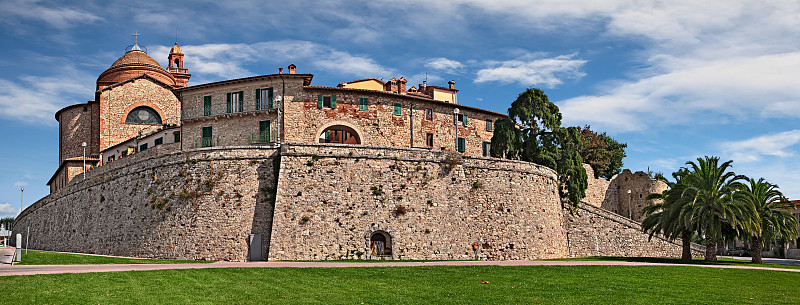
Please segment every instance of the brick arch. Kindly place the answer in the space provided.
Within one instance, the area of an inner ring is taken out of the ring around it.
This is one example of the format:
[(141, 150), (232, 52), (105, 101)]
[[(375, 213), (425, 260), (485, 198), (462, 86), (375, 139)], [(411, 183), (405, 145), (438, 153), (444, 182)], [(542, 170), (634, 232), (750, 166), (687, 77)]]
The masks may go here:
[(315, 144), (321, 134), (327, 129), (334, 126), (343, 126), (347, 127), (351, 129), (355, 132), (357, 136), (360, 141), (360, 145), (367, 145), (368, 141), (365, 137), (365, 133), (360, 128), (353, 124), (345, 121), (334, 121), (336, 122), (331, 122), (322, 126), (318, 128), (314, 135), (313, 140)]
[(129, 124), (131, 123), (126, 123), (126, 119), (129, 113), (134, 109), (140, 106), (146, 106), (156, 111), (161, 118), (162, 124), (166, 124), (167, 119), (164, 113), (161, 108), (154, 104), (150, 102), (146, 101), (140, 101), (132, 104), (127, 107), (122, 116), (120, 124)]
[(378, 226), (372, 226), (366, 231), (364, 235), (365, 247), (365, 257), (369, 259), (376, 258), (372, 256), (372, 239), (375, 234), (381, 234), (385, 236), (388, 242), (389, 252), (391, 256), (391, 259), (396, 259), (396, 253), (397, 245), (396, 235), (392, 230), (384, 226), (380, 225)]

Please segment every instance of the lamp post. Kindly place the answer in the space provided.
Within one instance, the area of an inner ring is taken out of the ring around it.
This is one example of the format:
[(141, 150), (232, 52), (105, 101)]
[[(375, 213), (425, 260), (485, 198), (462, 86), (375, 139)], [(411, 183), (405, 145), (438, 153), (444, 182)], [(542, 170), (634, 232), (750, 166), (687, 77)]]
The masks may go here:
[(632, 219), (631, 204), (631, 190), (627, 190), (627, 194), (629, 195), (629, 200), (628, 204), (629, 212), (629, 219)]
[(455, 151), (458, 152), (458, 121), (457, 119), (460, 112), (459, 108), (455, 108), (453, 112), (454, 112), (454, 116), (455, 136)]
[(85, 181), (86, 175), (86, 149), (87, 143), (83, 141), (81, 145), (83, 149), (83, 178)]
[(23, 209), (24, 193), (24, 187), (21, 187), (21, 194), (20, 211), (20, 216)]

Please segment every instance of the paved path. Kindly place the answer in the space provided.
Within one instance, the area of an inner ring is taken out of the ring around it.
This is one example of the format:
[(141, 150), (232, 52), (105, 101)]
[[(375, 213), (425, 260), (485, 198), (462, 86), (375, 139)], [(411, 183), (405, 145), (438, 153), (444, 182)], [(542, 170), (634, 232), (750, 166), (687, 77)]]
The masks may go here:
[[(771, 258), (766, 257), (761, 259), (765, 263), (771, 263), (792, 266), (799, 266), (800, 268), (800, 260), (794, 259)], [(750, 261), (751, 261), (751, 257), (729, 256), (720, 256), (718, 257), (723, 257), (741, 260)]]
[(645, 266), (689, 266), (719, 268), (752, 269), (793, 272), (800, 272), (800, 269), (767, 268), (743, 266), (678, 264), (627, 262), (604, 261), (435, 261), (431, 262), (376, 262), (372, 263), (350, 262), (228, 262), (181, 264), (125, 264), (103, 265), (28, 265), (0, 266), (0, 276), (43, 274), (105, 272), (177, 269), (233, 268), (251, 267), (266, 268), (277, 268), (282, 267), (303, 268), (318, 267), (331, 268), (354, 267), (397, 267), (420, 266), (563, 266), (596, 265)]

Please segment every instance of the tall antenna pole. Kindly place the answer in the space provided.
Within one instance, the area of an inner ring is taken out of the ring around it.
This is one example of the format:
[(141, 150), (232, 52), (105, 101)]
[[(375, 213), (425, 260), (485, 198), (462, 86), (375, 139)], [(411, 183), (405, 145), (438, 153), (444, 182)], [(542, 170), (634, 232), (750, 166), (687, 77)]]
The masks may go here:
[(24, 187), (21, 187), (21, 195), (20, 212), (20, 216), (23, 209), (24, 193)]

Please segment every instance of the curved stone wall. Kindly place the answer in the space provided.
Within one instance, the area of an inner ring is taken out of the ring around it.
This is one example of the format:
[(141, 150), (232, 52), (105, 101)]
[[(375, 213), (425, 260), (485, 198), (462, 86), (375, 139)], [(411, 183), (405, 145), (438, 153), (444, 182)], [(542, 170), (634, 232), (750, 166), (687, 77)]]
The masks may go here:
[[(59, 191), (43, 198), (25, 210), (14, 224), (13, 234), (30, 232), (29, 247), (35, 249), (158, 258), (243, 261), (259, 256), (273, 260), (382, 259), (486, 259), (490, 260), (539, 259), (591, 255), (663, 256), (679, 254), (680, 245), (657, 239), (650, 242), (635, 225), (625, 223), (619, 215), (598, 209), (569, 214), (559, 201), (555, 174), (551, 169), (531, 163), (487, 158), (472, 158), (435, 150), (328, 144), (293, 144), (192, 149), (180, 151), (180, 143), (158, 146), (89, 171), (86, 180), (77, 179)], [(377, 246), (370, 239), (376, 233), (382, 234), (385, 256), (372, 255)], [(261, 238), (260, 253), (251, 253), (251, 233)]]

